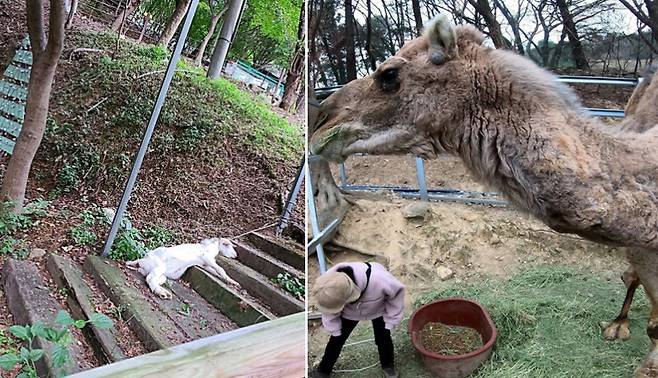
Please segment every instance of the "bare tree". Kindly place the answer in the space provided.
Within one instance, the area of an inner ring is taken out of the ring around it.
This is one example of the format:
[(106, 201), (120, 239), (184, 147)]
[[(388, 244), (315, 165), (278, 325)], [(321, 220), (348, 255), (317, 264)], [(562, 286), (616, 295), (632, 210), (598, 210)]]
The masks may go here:
[(500, 24), (497, 20), (490, 5), (488, 0), (468, 0), (469, 2), (483, 18), (489, 32), (489, 35), (492, 41), (497, 48), (510, 48), (511, 46), (509, 42), (504, 37), (502, 33)]
[(19, 213), (22, 209), (31, 165), (44, 135), (53, 80), (64, 45), (66, 12), (63, 0), (50, 0), (48, 27), (48, 34), (46, 38), (44, 15), (44, 7), (43, 0), (27, 0), (26, 6), (28, 29), (33, 55), (33, 63), (28, 88), (28, 93), (26, 103), (26, 113), (22, 129), (17, 140), (5, 174), (0, 193), (4, 201), (12, 202), (12, 210)]
[(298, 26), (298, 36), (296, 45), (287, 75), (284, 92), (279, 107), (288, 111), (290, 111), (295, 102), (299, 88), (303, 78), (305, 64), (305, 39), (306, 35), (305, 14), (305, 0), (302, 4)]
[(563, 28), (566, 32), (568, 38), (572, 56), (578, 69), (588, 69), (589, 65), (582, 46), (574, 18), (570, 10), (566, 0), (556, 0), (556, 4), (561, 16), (563, 24)]
[(175, 0), (175, 8), (173, 13), (169, 19), (158, 41), (161, 44), (167, 46), (175, 34), (178, 28), (184, 17), (189, 5), (191, 0)]
[(356, 61), (354, 27), (354, 21), (352, 0), (345, 0), (345, 34), (346, 62), (345, 60), (346, 68), (346, 77), (347, 81), (355, 80), (357, 76)]
[(650, 28), (654, 42), (658, 40), (658, 0), (644, 0), (644, 6), (646, 9), (646, 13), (640, 0), (620, 0), (620, 2), (636, 16), (639, 20)]
[(512, 31), (514, 38), (514, 45), (518, 53), (525, 54), (523, 43), (521, 36), (520, 25), (522, 18), (524, 17), (527, 10), (527, 4), (525, 7), (523, 4), (523, 0), (518, 0), (518, 10), (516, 15), (513, 15), (511, 11), (507, 6), (505, 2), (500, 0), (494, 0), (494, 4), (501, 12), (507, 21)]
[(421, 11), (420, 6), (420, 0), (412, 0), (412, 7), (415, 23), (416, 30), (418, 35), (420, 35), (422, 31), (423, 27), (423, 23)]

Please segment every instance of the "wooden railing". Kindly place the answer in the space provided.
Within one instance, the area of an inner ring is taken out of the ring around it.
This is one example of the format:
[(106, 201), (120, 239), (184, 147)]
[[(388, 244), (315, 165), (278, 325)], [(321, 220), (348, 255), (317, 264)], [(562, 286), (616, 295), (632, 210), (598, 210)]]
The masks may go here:
[(270, 378), (299, 378), (305, 376), (305, 334), (306, 324), (304, 312), (291, 315), (213, 336), (96, 368), (70, 376), (70, 378), (94, 378), (98, 377), (117, 378), (161, 378), (165, 377), (190, 378), (200, 377), (207, 378), (228, 378), (247, 377)]

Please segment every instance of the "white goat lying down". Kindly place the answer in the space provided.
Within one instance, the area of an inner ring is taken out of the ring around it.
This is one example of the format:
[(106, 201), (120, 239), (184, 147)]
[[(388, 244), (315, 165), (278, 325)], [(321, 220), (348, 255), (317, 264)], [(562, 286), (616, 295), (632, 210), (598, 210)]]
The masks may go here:
[(126, 262), (129, 268), (137, 270), (146, 277), (146, 282), (152, 291), (164, 299), (172, 299), (172, 293), (161, 286), (165, 283), (167, 278), (177, 280), (184, 274), (187, 269), (193, 266), (198, 266), (235, 286), (240, 286), (237, 282), (229, 277), (223, 268), (217, 265), (216, 258), (219, 253), (229, 258), (236, 258), (237, 254), (230, 240), (223, 238), (214, 238), (205, 240), (195, 244), (185, 244), (169, 247), (160, 247), (148, 252), (146, 256), (140, 259)]

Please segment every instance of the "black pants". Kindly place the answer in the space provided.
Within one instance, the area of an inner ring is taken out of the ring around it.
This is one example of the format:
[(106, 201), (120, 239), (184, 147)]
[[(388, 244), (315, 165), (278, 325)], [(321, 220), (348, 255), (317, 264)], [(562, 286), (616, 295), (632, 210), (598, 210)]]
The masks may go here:
[[(359, 322), (342, 318), (342, 328), (340, 336), (331, 336), (322, 359), (318, 367), (319, 372), (327, 374), (331, 373), (345, 343), (351, 333)], [(371, 321), (374, 329), (375, 342), (378, 348), (380, 361), (382, 368), (390, 368), (394, 367), (394, 348), (390, 331), (385, 328), (385, 323), (382, 316)]]

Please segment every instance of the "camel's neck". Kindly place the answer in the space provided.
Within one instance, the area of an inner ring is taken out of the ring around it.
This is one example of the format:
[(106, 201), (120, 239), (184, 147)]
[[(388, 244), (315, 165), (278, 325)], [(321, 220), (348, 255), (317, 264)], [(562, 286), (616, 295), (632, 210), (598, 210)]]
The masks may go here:
[[(459, 156), (476, 178), (487, 183), (503, 193), (519, 206), (533, 212), (537, 210), (536, 205), (538, 196), (548, 196), (554, 192), (562, 191), (576, 180), (583, 180), (597, 169), (587, 157), (599, 162), (601, 154), (601, 143), (597, 139), (606, 137), (589, 131), (594, 127), (591, 119), (574, 112), (565, 114), (552, 111), (520, 114), (513, 109), (500, 109), (480, 107), (468, 107), (469, 111), (464, 114), (462, 124), (435, 139), (448, 152)], [(547, 178), (551, 179), (550, 187), (544, 184)]]
[[(461, 157), (465, 164), (478, 179), (489, 184), (505, 195), (514, 204), (538, 217), (558, 231), (576, 233), (588, 238), (613, 244), (632, 244), (658, 248), (658, 204), (655, 183), (658, 166), (644, 162), (640, 156), (627, 145), (597, 129), (604, 126), (578, 112), (547, 109), (523, 115), (506, 109), (480, 108), (483, 110), (464, 114), (462, 125), (440, 135), (434, 135), (434, 142), (447, 151)], [(656, 215), (645, 219), (637, 217), (642, 210)]]

